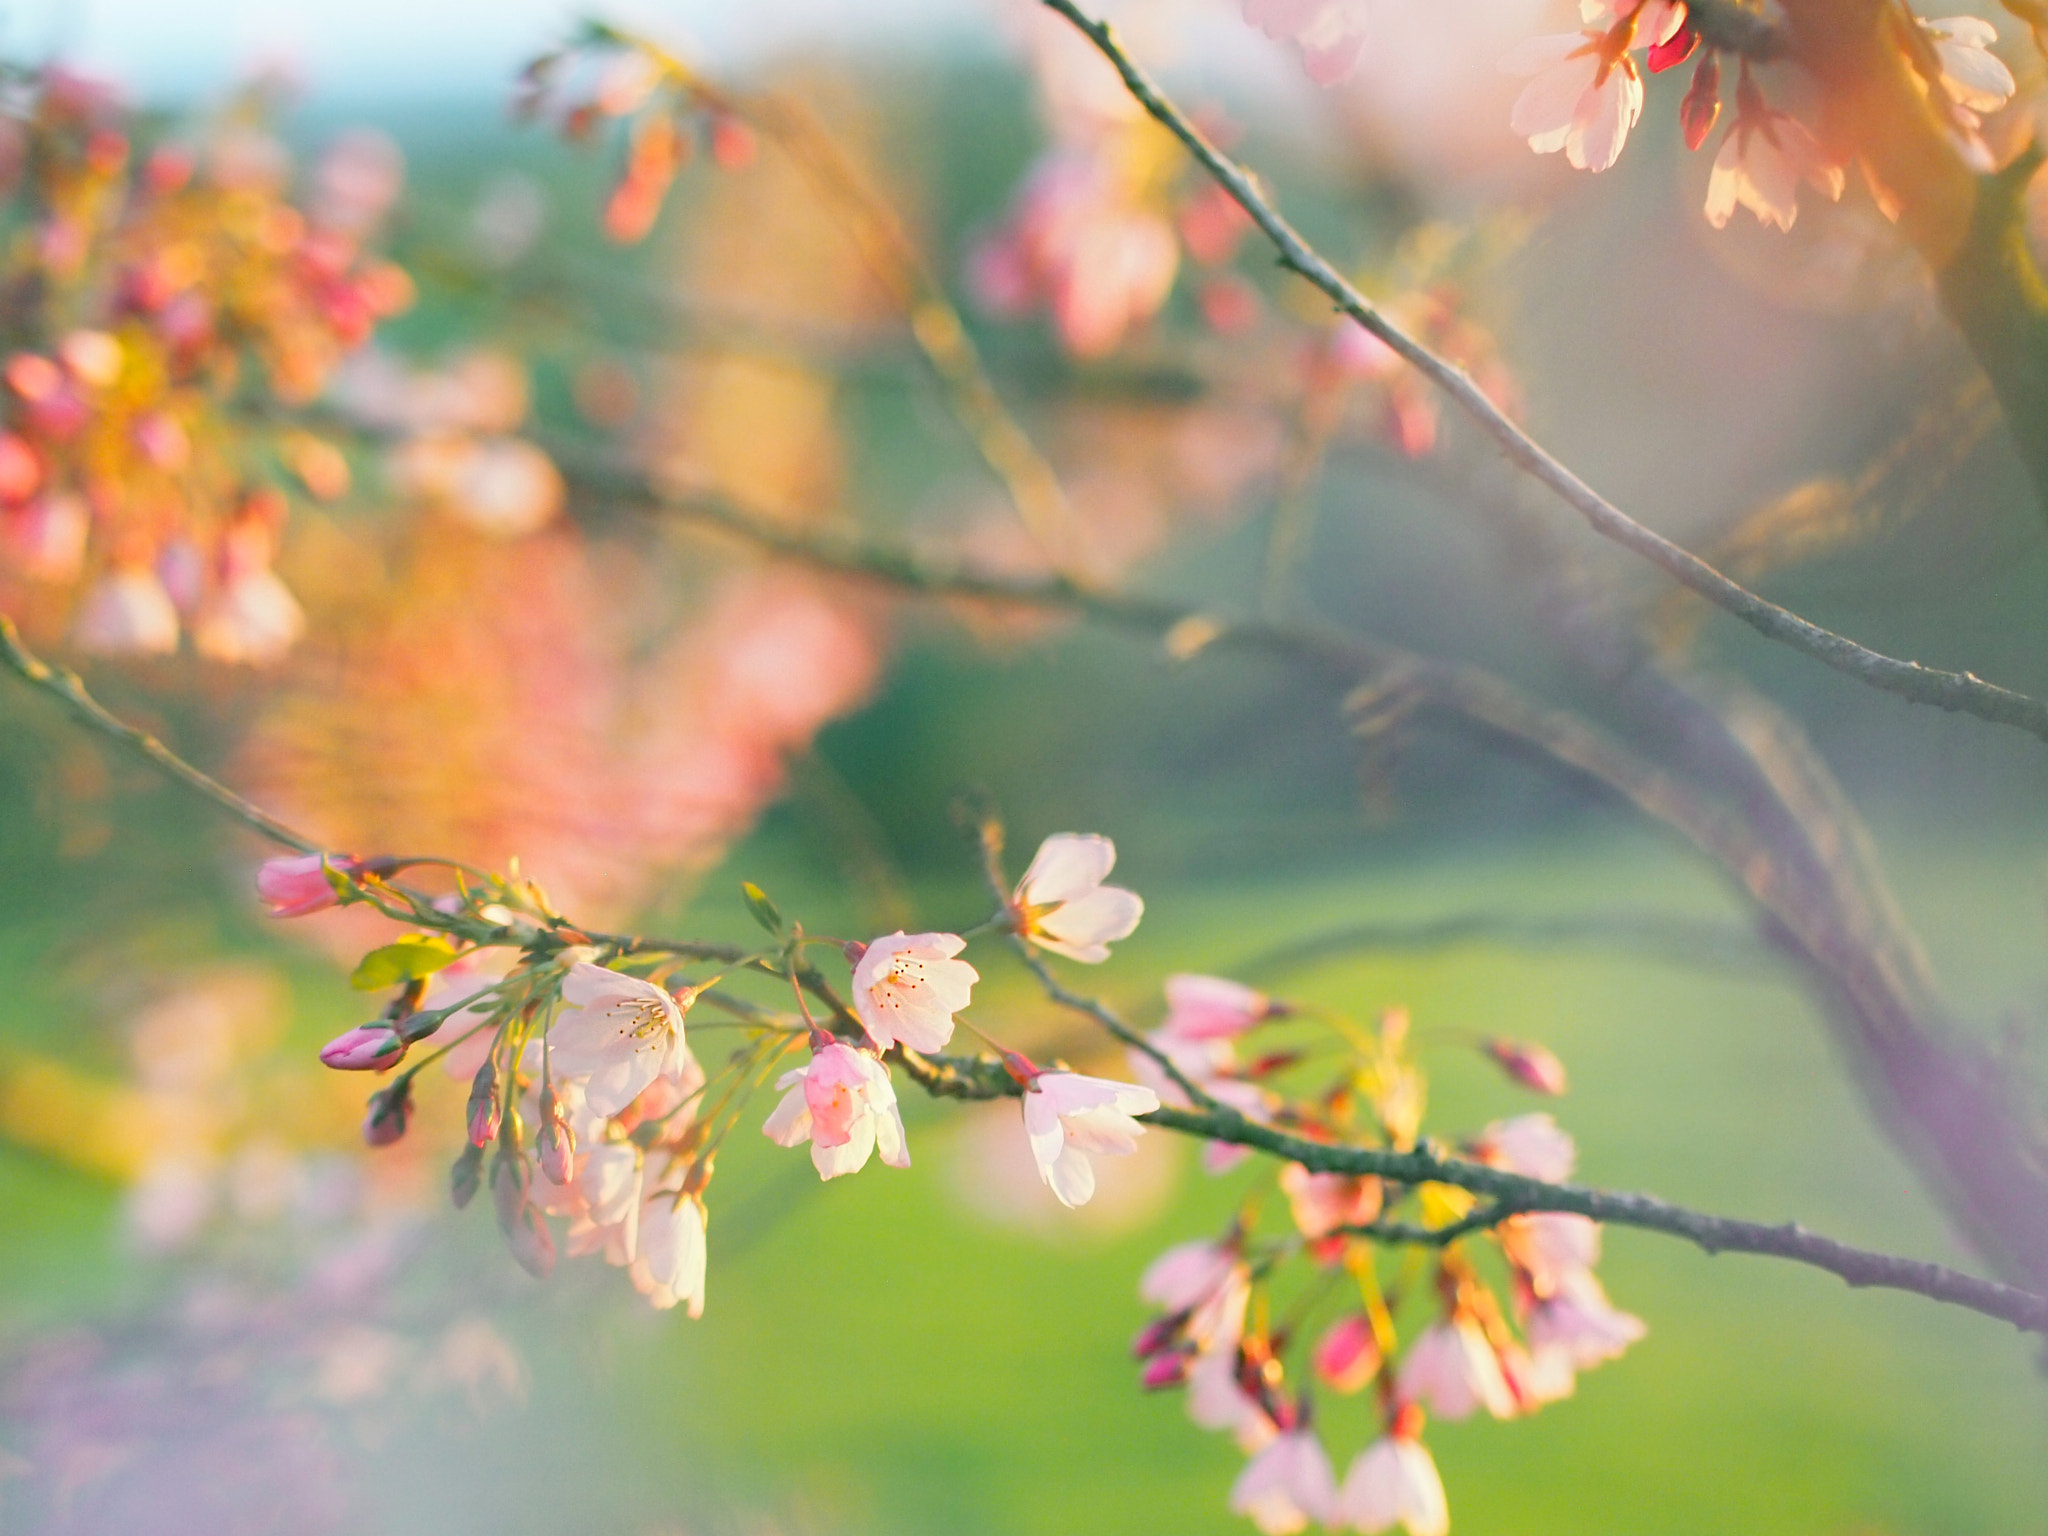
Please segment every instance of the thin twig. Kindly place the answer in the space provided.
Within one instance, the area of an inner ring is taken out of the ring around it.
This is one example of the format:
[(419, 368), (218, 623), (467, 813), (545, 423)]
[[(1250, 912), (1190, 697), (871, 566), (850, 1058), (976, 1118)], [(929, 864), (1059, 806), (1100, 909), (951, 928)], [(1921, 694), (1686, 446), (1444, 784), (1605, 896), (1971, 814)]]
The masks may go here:
[(1316, 286), (1343, 312), (1390, 347), (1451, 398), (1490, 437), (1515, 466), (1550, 489), (1602, 535), (1652, 562), (1674, 579), (1764, 634), (1864, 683), (1917, 702), (2013, 726), (2048, 741), (2048, 704), (1965, 673), (1948, 672), (1885, 655), (1822, 627), (1751, 592), (1703, 560), (1640, 523), (1603, 498), (1503, 412), (1463, 369), (1432, 352), (1376, 308), (1284, 219), (1258, 189), (1250, 173), (1215, 147), (1120, 46), (1108, 25), (1093, 18), (1069, 0), (1041, 0), (1075, 25), (1116, 68), (1133, 97), (1181, 142), (1277, 247), (1283, 264)]

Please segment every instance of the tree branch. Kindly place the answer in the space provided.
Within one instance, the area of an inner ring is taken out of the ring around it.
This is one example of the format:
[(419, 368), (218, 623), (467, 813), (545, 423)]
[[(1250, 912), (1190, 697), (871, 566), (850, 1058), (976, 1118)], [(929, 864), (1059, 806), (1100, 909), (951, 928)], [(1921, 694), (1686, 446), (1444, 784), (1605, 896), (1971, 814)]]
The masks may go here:
[(1317, 287), (1344, 313), (1388, 345), (1440, 389), (1494, 441), (1511, 463), (1555, 493), (1598, 533), (1650, 561), (1669, 576), (1765, 635), (1868, 685), (1920, 703), (2012, 726), (2048, 742), (2048, 704), (1965, 673), (1949, 672), (1888, 656), (1815, 624), (1751, 592), (1703, 560), (1639, 523), (1597, 493), (1496, 406), (1463, 369), (1436, 355), (1379, 311), (1281, 216), (1242, 167), (1218, 150), (1119, 45), (1107, 24), (1091, 18), (1070, 0), (1041, 0), (1075, 25), (1115, 67), (1135, 99), (1179, 140), (1275, 245), (1283, 263)]

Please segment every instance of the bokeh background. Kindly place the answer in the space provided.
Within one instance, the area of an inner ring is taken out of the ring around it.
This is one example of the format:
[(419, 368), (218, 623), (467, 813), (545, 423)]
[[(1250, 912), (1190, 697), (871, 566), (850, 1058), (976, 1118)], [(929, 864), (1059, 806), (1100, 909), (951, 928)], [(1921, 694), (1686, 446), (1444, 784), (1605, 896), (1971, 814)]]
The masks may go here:
[[(1151, 1254), (1222, 1223), (1237, 1196), (1161, 1133), (1076, 1216), (1037, 1187), (1006, 1114), (905, 1101), (915, 1165), (819, 1186), (801, 1157), (740, 1136), (720, 1164), (705, 1318), (649, 1314), (609, 1270), (570, 1262), (543, 1288), (510, 1265), (485, 1215), (440, 1203), (444, 1144), (423, 1134), (372, 1159), (356, 1146), (360, 1086), (312, 1065), (317, 1044), (358, 1019), (344, 978), (352, 927), (267, 923), (249, 896), (255, 844), (14, 691), (0, 693), (0, 1264), (0, 1509), (56, 1530), (1223, 1533), (1237, 1452), (1134, 1384), (1135, 1279)], [(986, 905), (951, 807), (968, 790), (999, 803), (1021, 848), (1058, 829), (1108, 832), (1148, 917), (1089, 985), (1149, 1023), (1169, 972), (1214, 971), (1359, 1014), (1408, 1007), (1446, 1133), (1531, 1107), (1469, 1048), (1474, 1033), (1541, 1038), (1573, 1069), (1562, 1105), (1585, 1179), (1971, 1266), (1854, 1092), (1798, 979), (1752, 942), (1739, 903), (1687, 853), (1602, 797), (1475, 737), (1424, 725), (1361, 743), (1324, 690), (1258, 658), (1193, 657), (1079, 625), (897, 602), (581, 496), (534, 531), (432, 506), (401, 421), (382, 450), (352, 450), (354, 499), (297, 515), (280, 564), (311, 618), (301, 649), (261, 675), (185, 659), (93, 666), (92, 685), (207, 766), (343, 847), (419, 847), (525, 867), (570, 910), (710, 937), (742, 936), (741, 879), (825, 933), (974, 923)], [(996, 383), (1065, 474), (1101, 568), (1140, 589), (1236, 612), (1270, 601), (1275, 521), (1302, 530), (1284, 602), (1422, 651), (1478, 661), (1597, 714), (1603, 701), (1558, 642), (1558, 610), (1585, 601), (1683, 631), (1705, 665), (1743, 673), (1801, 719), (1872, 825), (1885, 866), (1967, 1027), (2016, 1039), (2015, 1072), (2038, 1072), (2048, 917), (2048, 769), (2035, 742), (1881, 697), (1682, 606), (1510, 476), (1455, 422), (1426, 455), (1402, 451), (1368, 400), (1297, 477), (1303, 356), (1327, 322), (1247, 246), (1232, 268), (1256, 307), (1235, 329), (1190, 265), (1159, 316), (1102, 357), (1075, 357), (1041, 319), (992, 317), (967, 275), (1048, 134), (1029, 73), (1030, 17), (982, 5), (871, 8), (650, 6), (629, 17), (695, 40), (706, 68), (804, 99), (893, 203), (972, 327)], [(1346, 88), (1318, 95), (1221, 0), (1129, 14), (1186, 99), (1228, 116), (1306, 232), (1389, 291), (1428, 273), (1487, 334), (1538, 434), (1621, 505), (1701, 548), (1789, 489), (1847, 497), (1861, 515), (1760, 574), (1772, 597), (1881, 649), (2047, 693), (2042, 520), (1920, 280), (1867, 207), (1814, 212), (1787, 237), (1698, 219), (1706, 171), (1656, 104), (1613, 173), (1575, 178), (1511, 138), (1484, 33), (1382, 6), (1387, 42)], [(8, 45), (111, 72), (166, 122), (199, 119), (242, 69), (282, 61), (298, 80), (275, 129), (308, 165), (357, 124), (387, 135), (405, 168), (386, 243), (420, 287), (356, 402), (455, 379), (478, 438), (625, 443), (645, 462), (788, 511), (1014, 562), (1020, 536), (843, 230), (771, 149), (742, 170), (690, 167), (649, 239), (622, 249), (599, 234), (617, 155), (506, 120), (509, 75), (568, 23), (551, 7), (123, 7), (13, 11)], [(2048, 1409), (2035, 1346), (1986, 1319), (1634, 1233), (1608, 1233), (1605, 1281), (1650, 1337), (1537, 1419), (1433, 1431), (1459, 1532), (1957, 1533), (2031, 1530), (2048, 1504)], [(991, 949), (972, 1015), (1016, 1040), (1078, 1047), (1015, 965)], [(1286, 961), (1306, 936), (1477, 915), (1481, 935)], [(1339, 1446), (1369, 1433), (1355, 1403), (1326, 1416)], [(453, 1125), (460, 1086), (436, 1084), (421, 1114)], [(1487, 19), (1509, 41), (1544, 9), (1519, 4)]]

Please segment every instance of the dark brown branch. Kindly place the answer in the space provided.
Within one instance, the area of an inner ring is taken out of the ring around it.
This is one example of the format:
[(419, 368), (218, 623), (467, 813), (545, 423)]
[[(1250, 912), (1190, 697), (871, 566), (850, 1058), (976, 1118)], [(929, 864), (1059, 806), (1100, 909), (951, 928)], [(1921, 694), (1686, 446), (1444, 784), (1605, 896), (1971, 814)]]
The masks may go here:
[(1376, 308), (1284, 219), (1258, 189), (1249, 172), (1216, 148), (1125, 52), (1106, 23), (1093, 19), (1070, 0), (1041, 0), (1080, 29), (1118, 71), (1134, 98), (1179, 140), (1280, 250), (1282, 263), (1314, 285), (1344, 313), (1388, 345), (1440, 389), (1489, 436), (1513, 465), (1555, 493), (1598, 533), (1650, 561), (1669, 576), (1763, 634), (1864, 683), (1920, 703), (2012, 726), (2048, 742), (2048, 704), (1963, 673), (1948, 672), (1885, 655), (1815, 624), (1749, 591), (1703, 560), (1640, 523), (1602, 497), (1502, 411), (1464, 370), (1425, 347)]

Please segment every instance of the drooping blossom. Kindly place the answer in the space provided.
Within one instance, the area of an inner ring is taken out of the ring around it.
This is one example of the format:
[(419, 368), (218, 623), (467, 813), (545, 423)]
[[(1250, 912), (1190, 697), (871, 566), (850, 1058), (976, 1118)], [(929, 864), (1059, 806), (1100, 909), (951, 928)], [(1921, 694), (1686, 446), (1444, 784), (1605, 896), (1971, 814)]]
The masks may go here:
[(1510, 51), (1500, 66), (1508, 72), (1532, 76), (1510, 109), (1510, 125), (1539, 155), (1563, 151), (1573, 167), (1598, 172), (1613, 166), (1642, 111), (1644, 92), (1639, 66), (1627, 51), (1625, 31), (1541, 35)]
[(1600, 1229), (1595, 1221), (1574, 1213), (1540, 1212), (1515, 1215), (1501, 1222), (1496, 1229), (1504, 1251), (1537, 1296), (1547, 1296), (1557, 1289), (1565, 1277), (1590, 1270), (1598, 1261), (1600, 1250)]
[(1251, 1519), (1265, 1536), (1289, 1536), (1311, 1524), (1334, 1525), (1338, 1517), (1337, 1487), (1329, 1459), (1313, 1429), (1303, 1423), (1280, 1434), (1249, 1460), (1230, 1492), (1230, 1509)]
[(1958, 16), (1921, 21), (1921, 25), (1931, 38), (1940, 69), (1940, 84), (1956, 105), (1973, 114), (1992, 112), (2004, 106), (2017, 90), (2016, 81), (2007, 65), (1989, 50), (1998, 37), (1995, 25), (1976, 16)]
[(1414, 1340), (1402, 1362), (1397, 1382), (1401, 1400), (1421, 1404), (1448, 1421), (1462, 1420), (1480, 1407), (1499, 1420), (1513, 1417), (1518, 1409), (1493, 1347), (1477, 1321), (1461, 1313), (1432, 1325)]
[(1249, 1274), (1240, 1251), (1233, 1244), (1195, 1241), (1170, 1247), (1149, 1265), (1140, 1278), (1139, 1296), (1161, 1309), (1174, 1337), (1202, 1351), (1224, 1348), (1234, 1355), (1250, 1294)]
[(1240, 1035), (1272, 1015), (1273, 1005), (1263, 994), (1238, 982), (1211, 976), (1183, 973), (1169, 976), (1163, 984), (1169, 1010), (1161, 1026), (1162, 1031), (1186, 1040), (1227, 1039)]
[(257, 896), (269, 906), (269, 915), (281, 918), (300, 916), (335, 906), (339, 899), (330, 878), (329, 870), (346, 876), (361, 868), (361, 862), (349, 855), (314, 854), (268, 859), (259, 868), (256, 878)]
[(1186, 1405), (1190, 1419), (1201, 1428), (1231, 1432), (1242, 1451), (1251, 1455), (1270, 1443), (1279, 1431), (1262, 1403), (1246, 1390), (1240, 1372), (1240, 1350), (1234, 1345), (1199, 1353), (1186, 1374)]
[(1400, 1524), (1412, 1536), (1444, 1536), (1449, 1526), (1448, 1507), (1442, 1481), (1430, 1454), (1419, 1438), (1423, 1413), (1411, 1403), (1398, 1410), (1386, 1434), (1360, 1453), (1347, 1472), (1339, 1496), (1339, 1519), (1350, 1528), (1369, 1536)]
[(1021, 935), (1037, 946), (1083, 963), (1100, 963), (1109, 957), (1108, 944), (1132, 934), (1143, 915), (1143, 900), (1130, 890), (1102, 884), (1114, 866), (1116, 855), (1113, 841), (1100, 835), (1063, 833), (1045, 838), (1011, 898)]
[(73, 639), (81, 651), (101, 655), (164, 655), (177, 651), (180, 629), (179, 617), (170, 595), (156, 573), (146, 567), (132, 566), (110, 571), (89, 590), (75, 622)]
[(665, 1310), (683, 1303), (690, 1318), (701, 1317), (704, 1308), (707, 1252), (705, 1210), (697, 1196), (656, 1189), (645, 1196), (638, 1214), (638, 1250), (630, 1270), (632, 1281), (655, 1308)]
[(854, 968), (852, 986), (854, 1008), (875, 1044), (884, 1050), (899, 1042), (923, 1053), (943, 1049), (954, 1032), (954, 1014), (968, 1006), (971, 990), (980, 977), (972, 965), (956, 958), (967, 941), (950, 933), (907, 934), (901, 931), (871, 941)]
[(232, 574), (223, 582), (194, 625), (194, 648), (203, 656), (222, 663), (263, 666), (280, 660), (304, 633), (306, 621), (302, 608), (284, 583), (266, 566)]
[(675, 997), (654, 983), (587, 962), (573, 964), (560, 989), (564, 1007), (547, 1032), (547, 1048), (555, 1076), (585, 1079), (584, 1094), (593, 1112), (611, 1116), (623, 1109), (663, 1073), (681, 1070), (684, 1047), (684, 1015)]
[(1569, 1178), (1575, 1161), (1575, 1145), (1570, 1135), (1557, 1126), (1550, 1114), (1538, 1112), (1488, 1124), (1472, 1144), (1473, 1154), (1481, 1161), (1527, 1177), (1554, 1183)]
[(1845, 180), (1842, 166), (1830, 162), (1815, 136), (1797, 118), (1768, 107), (1747, 76), (1738, 88), (1737, 115), (1715, 157), (1704, 207), (1706, 219), (1716, 228), (1724, 228), (1738, 205), (1749, 208), (1761, 222), (1789, 231), (1797, 217), (1797, 188), (1803, 179), (1834, 201), (1840, 198)]
[(1031, 1150), (1042, 1179), (1061, 1202), (1071, 1208), (1086, 1204), (1095, 1191), (1096, 1179), (1090, 1155), (1130, 1155), (1145, 1128), (1131, 1117), (1159, 1109), (1159, 1099), (1148, 1087), (1054, 1070), (1034, 1074), (1023, 1096), (1023, 1115)]
[(1584, 1269), (1564, 1276), (1554, 1291), (1531, 1307), (1523, 1325), (1532, 1354), (1556, 1353), (1576, 1369), (1586, 1369), (1601, 1362), (1619, 1357), (1628, 1347), (1645, 1336), (1646, 1327), (1640, 1319), (1613, 1306), (1596, 1276)]
[(1243, 20), (1277, 41), (1293, 41), (1301, 50), (1304, 71), (1316, 85), (1328, 87), (1342, 82), (1357, 65), (1368, 22), (1362, 0), (1243, 0)]
[(820, 1047), (808, 1067), (784, 1074), (776, 1083), (785, 1096), (763, 1125), (764, 1134), (785, 1148), (809, 1139), (813, 1163), (824, 1180), (859, 1171), (878, 1148), (884, 1164), (905, 1168), (910, 1163), (900, 1111), (887, 1069), (875, 1056), (839, 1042)]
[(1312, 1242), (1329, 1237), (1343, 1228), (1370, 1223), (1380, 1215), (1383, 1189), (1376, 1177), (1312, 1172), (1300, 1163), (1288, 1163), (1282, 1170), (1278, 1182), (1288, 1199), (1292, 1215), (1301, 1233)]

